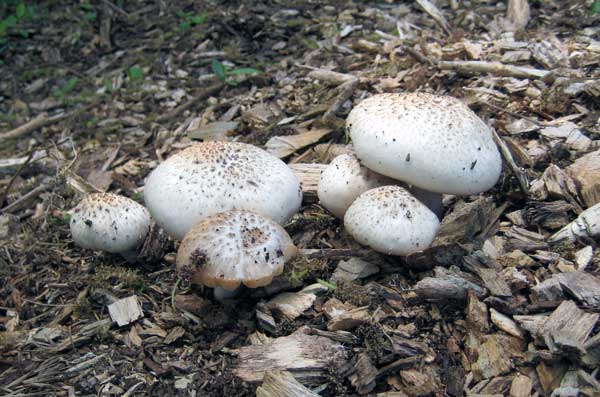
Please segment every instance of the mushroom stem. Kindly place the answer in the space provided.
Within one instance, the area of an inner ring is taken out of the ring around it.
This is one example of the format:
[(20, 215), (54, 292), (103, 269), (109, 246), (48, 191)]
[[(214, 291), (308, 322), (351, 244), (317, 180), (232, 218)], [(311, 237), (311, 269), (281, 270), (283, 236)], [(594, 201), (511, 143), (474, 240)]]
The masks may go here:
[(239, 285), (241, 286), (233, 290), (227, 290), (220, 287), (215, 287), (213, 291), (213, 295), (216, 301), (222, 302), (227, 299), (231, 299), (237, 297), (241, 292), (244, 288), (243, 285)]

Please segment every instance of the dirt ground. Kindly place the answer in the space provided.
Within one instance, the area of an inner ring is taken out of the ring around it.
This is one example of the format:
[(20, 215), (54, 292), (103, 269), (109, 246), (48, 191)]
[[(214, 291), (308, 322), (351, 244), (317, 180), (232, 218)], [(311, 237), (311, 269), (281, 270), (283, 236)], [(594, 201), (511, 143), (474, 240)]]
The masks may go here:
[[(496, 1), (492, 0), (408, 1), (130, 1), (26, 2), (12, 0), (0, 3), (0, 396), (150, 395), (245, 396), (421, 396), (436, 395), (591, 396), (600, 394), (599, 362), (600, 260), (598, 249), (600, 211), (583, 212), (600, 201), (600, 4), (596, 1)], [(177, 242), (170, 242), (135, 266), (117, 256), (80, 249), (70, 238), (68, 211), (88, 192), (110, 191), (143, 202), (143, 179), (166, 157), (200, 140), (236, 140), (264, 147), (304, 174), (305, 203), (285, 228), (301, 249), (349, 249), (344, 258), (295, 259), (271, 286), (247, 292), (223, 304), (213, 300), (209, 290), (179, 282), (174, 265)], [(501, 178), (491, 191), (472, 197), (444, 196), (444, 218), (433, 248), (407, 257), (388, 257), (363, 249), (345, 232), (342, 223), (318, 204), (308, 164), (326, 163), (348, 143), (343, 122), (352, 107), (366, 97), (381, 92), (426, 92), (459, 97), (496, 131), (505, 164)], [(144, 317), (118, 327), (107, 310), (111, 303), (134, 296)], [(553, 235), (581, 215), (588, 224), (572, 239), (552, 239)]]

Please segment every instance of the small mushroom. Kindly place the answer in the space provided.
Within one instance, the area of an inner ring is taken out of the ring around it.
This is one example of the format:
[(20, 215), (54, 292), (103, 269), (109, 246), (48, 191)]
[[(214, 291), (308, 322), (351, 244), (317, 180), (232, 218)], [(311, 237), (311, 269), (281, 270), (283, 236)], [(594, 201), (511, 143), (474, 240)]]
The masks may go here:
[(71, 212), (70, 229), (74, 243), (83, 248), (121, 254), (130, 262), (137, 256), (136, 249), (143, 243), (150, 228), (151, 220), (149, 212), (140, 204), (126, 197), (109, 193), (95, 193), (87, 195)]
[(419, 93), (393, 94), (377, 94), (364, 100), (351, 110), (346, 123), (357, 156), (371, 170), (432, 192), (462, 195), (475, 194), (490, 189), (498, 180), (502, 166), (500, 154), (494, 142), (491, 130), (478, 116), (459, 100), (453, 97)]
[(285, 262), (297, 255), (298, 251), (287, 232), (277, 223), (257, 213), (245, 210), (232, 210), (210, 216), (202, 220), (187, 233), (178, 250), (176, 261), (179, 274), (191, 282), (232, 292), (243, 284), (252, 289), (270, 284), (274, 276), (280, 275), (283, 271)]
[(439, 226), (438, 217), (426, 206), (414, 197), (404, 188), (397, 186), (384, 186), (373, 189), (361, 194), (348, 209), (344, 218), (344, 224), (347, 231), (359, 243), (369, 246), (379, 252), (394, 255), (405, 255), (426, 249), (432, 243)]
[(331, 163), (321, 173), (318, 185), (317, 194), (320, 202), (323, 206), (337, 217), (343, 219), (345, 212), (355, 199), (362, 193), (373, 188), (381, 186), (395, 184), (394, 180), (376, 173), (361, 165), (355, 154), (342, 154), (333, 159)]
[(320, 176), (317, 192), (320, 203), (338, 218), (343, 219), (346, 211), (359, 195), (373, 188), (388, 185), (399, 185), (406, 188), (419, 200), (429, 207), (436, 215), (441, 216), (442, 210), (442, 197), (439, 193), (435, 193), (414, 187), (408, 187), (404, 183), (374, 172), (362, 165), (354, 153), (348, 153), (337, 156), (323, 171)]
[(158, 166), (147, 178), (144, 193), (145, 203), (157, 223), (176, 239), (181, 240), (192, 227), (202, 219), (214, 214), (234, 209), (244, 209), (254, 211), (270, 218), (281, 224), (285, 223), (301, 207), (302, 193), (298, 179), (290, 168), (284, 162), (260, 148), (245, 143), (211, 141), (194, 145), (172, 156)]

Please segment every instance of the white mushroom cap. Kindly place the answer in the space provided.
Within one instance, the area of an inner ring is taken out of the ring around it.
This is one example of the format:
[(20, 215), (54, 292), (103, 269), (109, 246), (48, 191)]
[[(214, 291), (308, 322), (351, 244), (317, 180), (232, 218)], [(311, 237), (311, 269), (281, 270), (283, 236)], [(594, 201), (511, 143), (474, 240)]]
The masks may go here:
[(243, 209), (255, 211), (283, 224), (301, 207), (302, 195), (299, 181), (293, 172), (284, 162), (260, 148), (245, 143), (221, 142), (214, 141), (196, 144), (172, 156), (158, 166), (147, 178), (144, 193), (145, 203), (156, 222), (175, 238), (181, 240), (196, 223), (207, 216), (233, 209)]
[(337, 217), (343, 219), (345, 212), (355, 199), (362, 193), (373, 188), (398, 183), (391, 179), (376, 173), (361, 165), (355, 154), (342, 154), (333, 159), (331, 163), (324, 169), (320, 176), (317, 192), (320, 202), (323, 206)]
[(441, 194), (428, 191), (414, 187), (408, 187), (403, 182), (395, 180), (377, 173), (360, 164), (359, 160), (353, 152), (337, 156), (323, 171), (320, 176), (317, 192), (321, 204), (338, 218), (343, 219), (346, 211), (359, 195), (369, 190), (380, 186), (391, 185), (399, 185), (408, 189), (412, 195), (429, 207), (437, 216), (442, 214), (442, 198)]
[(360, 195), (348, 209), (344, 218), (344, 225), (349, 234), (353, 236), (355, 240), (362, 244), (367, 245), (379, 252), (395, 255), (405, 255), (426, 249), (433, 241), (439, 226), (438, 217), (422, 203), (408, 193), (407, 189), (397, 186), (383, 186), (368, 191)]
[(126, 197), (109, 193), (95, 193), (87, 195), (71, 212), (70, 229), (73, 240), (77, 245), (87, 249), (98, 250), (114, 253), (123, 253), (134, 250), (142, 244), (150, 228), (151, 220), (149, 212), (140, 204)]
[(347, 119), (347, 127), (357, 155), (368, 168), (385, 175), (433, 192), (463, 195), (479, 193), (492, 187), (499, 178), (502, 166), (500, 154), (494, 142), (491, 130), (481, 119), (457, 98), (421, 93), (402, 94), (378, 94), (364, 100), (351, 111)]
[(243, 210), (232, 210), (207, 217), (194, 226), (184, 238), (179, 248), (176, 261), (178, 270), (181, 274), (189, 277), (191, 282), (211, 287), (218, 287), (228, 290), (234, 290), (242, 284), (253, 289), (270, 284), (273, 277), (283, 272), (285, 262), (295, 256), (298, 251), (287, 232), (280, 225), (265, 217), (254, 212)]

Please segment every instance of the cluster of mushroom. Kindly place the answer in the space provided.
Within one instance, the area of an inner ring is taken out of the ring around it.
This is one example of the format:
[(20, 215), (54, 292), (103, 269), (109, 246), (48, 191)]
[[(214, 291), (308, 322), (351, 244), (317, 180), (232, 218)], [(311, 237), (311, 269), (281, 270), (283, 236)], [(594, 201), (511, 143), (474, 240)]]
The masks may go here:
[(128, 258), (134, 258), (150, 227), (151, 218), (176, 240), (182, 240), (177, 255), (177, 266), (181, 275), (191, 281), (211, 287), (233, 290), (242, 284), (254, 288), (269, 284), (273, 277), (282, 273), (284, 263), (296, 254), (297, 250), (289, 236), (282, 226), (301, 207), (302, 193), (299, 181), (291, 169), (281, 160), (261, 149), (251, 145), (233, 142), (203, 142), (192, 146), (172, 156), (158, 166), (147, 178), (143, 196), (147, 208), (127, 198), (109, 193), (87, 195), (72, 212), (71, 227), (74, 242), (82, 247), (122, 254)]
[[(285, 262), (299, 253), (283, 226), (299, 209), (303, 198), (299, 181), (291, 169), (280, 159), (255, 146), (233, 142), (203, 142), (192, 146), (172, 156), (158, 166), (147, 178), (144, 190), (145, 208), (131, 199), (108, 193), (90, 194), (73, 209), (70, 226), (75, 243), (85, 248), (120, 253), (129, 259), (135, 258), (153, 220), (175, 239), (181, 240), (176, 259), (179, 274), (192, 282), (215, 288), (215, 292), (232, 291), (243, 285), (254, 288), (269, 284), (273, 277), (282, 273)], [(347, 125), (356, 154), (337, 157), (322, 174), (318, 192), (322, 204), (337, 216), (343, 217), (346, 229), (360, 243), (387, 254), (402, 255), (425, 249), (435, 237), (441, 212), (441, 193), (470, 194), (481, 192), (493, 186), (501, 172), (501, 160), (490, 130), (474, 113), (456, 99), (425, 94), (382, 94), (363, 100), (349, 115)]]
[(469, 195), (479, 193), (491, 188), (500, 176), (502, 165), (500, 154), (494, 142), (491, 129), (462, 102), (452, 97), (420, 93), (403, 94), (379, 94), (364, 100), (349, 113), (346, 126), (356, 154), (346, 154), (336, 157), (322, 173), (318, 188), (318, 196), (322, 205), (338, 217), (343, 219), (346, 230), (359, 242), (385, 254), (405, 255), (428, 248), (437, 232), (442, 211), (441, 194)]

